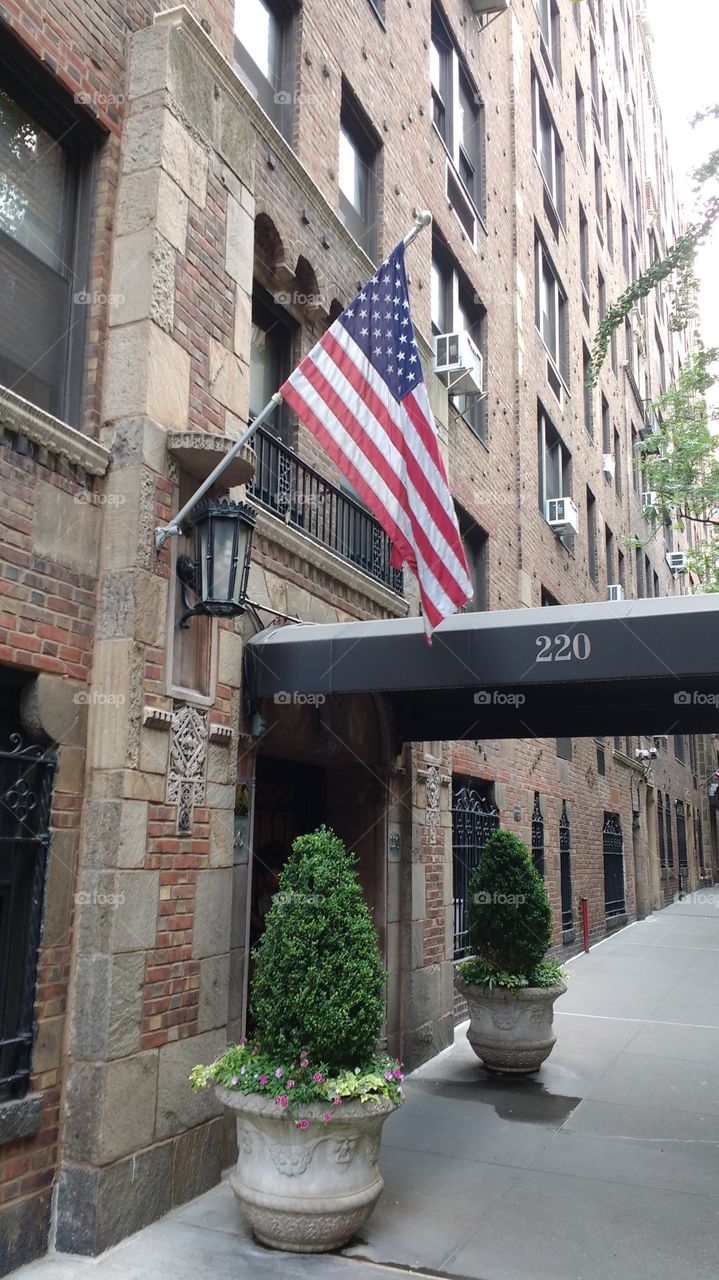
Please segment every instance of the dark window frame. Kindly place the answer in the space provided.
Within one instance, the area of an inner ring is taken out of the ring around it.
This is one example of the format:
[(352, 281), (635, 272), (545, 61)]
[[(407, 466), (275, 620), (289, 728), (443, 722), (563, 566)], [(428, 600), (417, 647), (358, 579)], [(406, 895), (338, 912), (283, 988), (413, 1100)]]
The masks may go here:
[[(60, 85), (47, 74), (23, 47), (8, 32), (0, 51), (0, 82), (6, 94), (46, 132), (56, 139), (67, 160), (66, 188), (71, 187), (65, 212), (66, 236), (64, 251), (66, 256), (67, 310), (65, 316), (63, 372), (56, 386), (57, 401), (47, 412), (72, 426), (81, 429), (86, 370), (86, 342), (88, 311), (87, 287), (90, 277), (93, 242), (92, 227), (97, 150), (104, 133), (88, 114), (76, 105)], [(33, 254), (1, 231), (0, 241), (6, 241), (10, 251), (32, 268), (42, 265)], [(4, 385), (13, 391), (30, 370)], [(32, 403), (37, 403), (26, 389), (15, 392)], [(53, 271), (54, 278), (63, 278)]]
[(372, 260), (376, 257), (378, 241), (379, 185), (379, 167), (382, 150), (382, 144), (378, 134), (348, 83), (343, 78), (340, 120), (340, 131), (344, 132), (366, 171), (366, 185), (365, 208), (359, 211), (338, 184), (339, 218)]
[(295, 83), (294, 53), (296, 38), (296, 21), (294, 5), (288, 0), (259, 0), (270, 11), (277, 25), (279, 48), (276, 83), (266, 77), (235, 33), (233, 55), (235, 71), (242, 82), (287, 142), (291, 140), (294, 115)]

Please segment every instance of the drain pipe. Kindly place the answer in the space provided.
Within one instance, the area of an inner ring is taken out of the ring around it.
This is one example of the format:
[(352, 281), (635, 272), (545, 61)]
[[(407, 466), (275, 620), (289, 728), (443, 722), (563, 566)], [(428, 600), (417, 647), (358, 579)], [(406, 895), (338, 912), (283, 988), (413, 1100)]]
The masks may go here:
[(581, 897), (580, 901), (582, 917), (583, 937), (584, 952), (589, 953), (589, 930), (588, 899), (585, 897)]

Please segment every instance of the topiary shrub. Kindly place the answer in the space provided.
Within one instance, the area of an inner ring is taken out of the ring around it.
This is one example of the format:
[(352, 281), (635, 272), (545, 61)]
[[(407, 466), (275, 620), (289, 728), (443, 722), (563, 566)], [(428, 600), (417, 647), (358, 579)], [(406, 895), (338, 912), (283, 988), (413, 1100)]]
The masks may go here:
[(543, 879), (532, 863), (526, 847), (518, 837), (504, 830), (495, 830), (488, 840), (480, 863), (469, 879), (467, 905), (470, 943), (475, 956), (497, 974), (510, 975), (530, 979), (540, 965), (552, 939), (551, 909)]
[(254, 953), (256, 966), (251, 992), (251, 1013), (256, 1039), (265, 1052), (290, 1062), (302, 1047), (311, 1061), (325, 1064), (329, 1072), (364, 1066), (374, 1055), (384, 1016), (383, 989), (386, 975), (382, 967), (374, 925), (355, 871), (356, 856), (348, 851), (333, 831), (324, 826), (296, 839), (279, 879), (279, 888), (267, 915), (264, 934)]

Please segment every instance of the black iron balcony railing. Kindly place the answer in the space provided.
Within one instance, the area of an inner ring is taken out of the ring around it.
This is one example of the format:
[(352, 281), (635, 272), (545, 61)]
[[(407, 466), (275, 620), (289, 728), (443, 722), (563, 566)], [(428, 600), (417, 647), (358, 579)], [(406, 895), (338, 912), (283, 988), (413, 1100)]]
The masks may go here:
[(399, 595), (403, 595), (403, 573), (390, 565), (390, 540), (377, 521), (367, 510), (265, 430), (258, 428), (252, 440), (257, 462), (254, 479), (246, 485), (253, 501), (266, 507), (292, 526), (348, 561)]

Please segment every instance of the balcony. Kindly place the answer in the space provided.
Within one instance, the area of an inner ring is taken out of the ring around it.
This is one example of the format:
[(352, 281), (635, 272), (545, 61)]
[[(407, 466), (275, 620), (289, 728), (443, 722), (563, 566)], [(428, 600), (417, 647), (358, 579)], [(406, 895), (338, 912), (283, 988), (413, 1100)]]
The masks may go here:
[(257, 463), (254, 479), (247, 484), (248, 497), (315, 541), (358, 568), (383, 585), (401, 596), (403, 592), (403, 573), (390, 565), (390, 540), (377, 521), (362, 505), (329, 481), (311, 466), (300, 460), (294, 451), (259, 427), (252, 441)]

